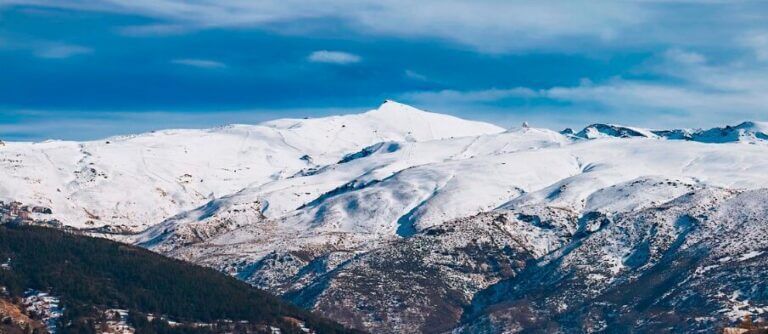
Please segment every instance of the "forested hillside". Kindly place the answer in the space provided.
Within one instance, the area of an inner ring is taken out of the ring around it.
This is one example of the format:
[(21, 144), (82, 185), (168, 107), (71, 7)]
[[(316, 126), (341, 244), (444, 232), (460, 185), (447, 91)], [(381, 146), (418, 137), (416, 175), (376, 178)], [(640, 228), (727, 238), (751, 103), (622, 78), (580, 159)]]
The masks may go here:
[(302, 332), (302, 328), (319, 333), (350, 333), (339, 325), (315, 316), (266, 293), (213, 270), (167, 258), (143, 249), (106, 240), (82, 236), (47, 228), (31, 226), (0, 226), (0, 257), (4, 262), (0, 275), (0, 282), (6, 289), (6, 300), (28, 299), (35, 291), (60, 299), (62, 315), (54, 320), (59, 332), (94, 332), (96, 327), (103, 326), (109, 316), (107, 310), (118, 310), (127, 314), (126, 325), (134, 327), (138, 333), (205, 333), (229, 331), (246, 332), (272, 332), (274, 327), (284, 333)]

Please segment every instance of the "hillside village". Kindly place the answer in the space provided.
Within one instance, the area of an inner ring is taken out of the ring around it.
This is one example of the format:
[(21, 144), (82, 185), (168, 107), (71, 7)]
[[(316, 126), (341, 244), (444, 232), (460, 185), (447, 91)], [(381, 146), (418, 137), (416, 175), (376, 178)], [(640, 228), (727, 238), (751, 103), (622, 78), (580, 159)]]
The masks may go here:
[(29, 206), (17, 201), (11, 201), (7, 203), (3, 201), (0, 201), (0, 224), (43, 224), (55, 227), (59, 227), (63, 226), (60, 222), (54, 219), (44, 219), (45, 216), (52, 214), (52, 210), (50, 208), (39, 206)]

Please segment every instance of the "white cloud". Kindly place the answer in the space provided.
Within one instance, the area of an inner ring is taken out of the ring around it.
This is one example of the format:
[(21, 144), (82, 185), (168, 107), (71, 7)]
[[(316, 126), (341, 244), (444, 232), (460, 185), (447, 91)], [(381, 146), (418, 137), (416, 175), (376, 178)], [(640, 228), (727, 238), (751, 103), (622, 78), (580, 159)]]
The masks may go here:
[(171, 63), (176, 64), (209, 69), (224, 68), (228, 66), (221, 62), (211, 60), (201, 59), (192, 59), (187, 58), (183, 59), (177, 59), (171, 60)]
[(324, 63), (341, 64), (347, 64), (356, 63), (361, 61), (361, 57), (357, 55), (345, 52), (337, 51), (320, 50), (312, 52), (307, 58), (310, 62)]
[[(159, 20), (144, 26), (129, 26), (121, 29), (126, 35), (173, 34), (202, 29), (229, 27), (257, 27), (294, 32), (299, 25), (301, 33), (313, 33), (313, 22), (324, 20), (339, 22), (361, 34), (417, 38), (435, 38), (459, 43), (482, 51), (496, 53), (536, 51), (592, 51), (596, 49), (628, 49), (660, 46), (742, 48), (754, 49), (760, 57), (766, 57), (764, 32), (768, 30), (768, 21), (765, 16), (765, 3), (760, 1), (656, 0), (603, 1), (583, 0), (493, 0), (479, 1), (457, 0), (329, 0), (320, 5), (308, 0), (137, 0), (131, 1), (109, 0), (6, 0), (0, 2), (0, 6), (27, 5), (107, 12), (148, 17)], [(317, 28), (328, 27), (321, 23)]]
[(151, 24), (149, 25), (138, 25), (121, 27), (119, 30), (123, 35), (140, 37), (141, 36), (160, 36), (177, 35), (182, 34), (194, 29), (187, 26), (175, 24)]
[(403, 99), (417, 103), (440, 101), (443, 103), (473, 103), (492, 102), (510, 98), (530, 98), (538, 96), (539, 93), (531, 89), (522, 87), (507, 89), (493, 89), (469, 91), (447, 90), (423, 92), (413, 92), (404, 94)]
[[(490, 52), (566, 49), (590, 50), (594, 45), (619, 47), (642, 44), (650, 45), (673, 41), (686, 45), (706, 43), (711, 39), (723, 40), (723, 35), (733, 35), (733, 27), (764, 25), (762, 18), (747, 15), (760, 8), (761, 4), (744, 4), (735, 10), (731, 3), (709, 3), (702, 5), (697, 2), (631, 1), (554, 0), (546, 1), (508, 0), (469, 1), (453, 0), (329, 0), (320, 5), (307, 0), (267, 0), (253, 1), (231, 0), (137, 0), (133, 1), (105, 0), (80, 1), (76, 0), (49, 1), (43, 0), (6, 0), (4, 5), (23, 4), (110, 12), (151, 17), (161, 21), (144, 27), (127, 27), (125, 31), (130, 34), (176, 33), (181, 30), (226, 27), (262, 27), (274, 29), (300, 21), (334, 20), (343, 23), (357, 32), (367, 34), (417, 38), (435, 38), (452, 41)], [(712, 29), (711, 23), (716, 19), (729, 29)], [(682, 11), (679, 15), (668, 7)], [(683, 16), (693, 18), (684, 21)]]
[[(541, 123), (560, 125), (557, 118), (562, 115), (581, 114), (581, 118), (593, 122), (612, 122), (653, 127), (681, 127), (712, 126), (749, 120), (767, 121), (768, 115), (768, 68), (754, 66), (738, 61), (714, 65), (708, 64), (704, 55), (679, 49), (665, 51), (656, 63), (647, 68), (649, 72), (676, 80), (652, 80), (617, 78), (597, 83), (584, 79), (580, 85), (556, 87), (536, 90), (524, 87), (467, 91), (447, 90), (432, 92), (411, 92), (400, 97), (403, 101), (430, 107), (435, 109), (446, 108), (473, 110), (490, 106), (498, 111), (504, 109), (502, 101), (513, 100), (520, 102), (505, 110), (526, 114)], [(525, 103), (534, 99), (551, 103)]]
[(412, 70), (407, 69), (404, 71), (404, 75), (408, 78), (419, 81), (426, 81), (429, 79), (424, 75), (419, 73)]
[(62, 59), (80, 55), (90, 54), (94, 51), (90, 48), (82, 46), (58, 43), (42, 43), (33, 46), (33, 52), (38, 58), (57, 59)]
[[(50, 59), (64, 59), (77, 56), (92, 54), (94, 51), (92, 48), (80, 45), (72, 44), (64, 41), (37, 39), (24, 36), (18, 36), (10, 34), (7, 36), (0, 36), (0, 50), (22, 50), (30, 53), (39, 58)], [(2, 9), (1, 4), (0, 9)]]

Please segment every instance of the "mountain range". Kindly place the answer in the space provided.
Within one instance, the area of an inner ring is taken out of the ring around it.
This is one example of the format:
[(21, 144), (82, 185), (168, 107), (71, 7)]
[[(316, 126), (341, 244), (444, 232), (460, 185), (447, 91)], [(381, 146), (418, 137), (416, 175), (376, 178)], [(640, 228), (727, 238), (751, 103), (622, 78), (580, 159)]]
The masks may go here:
[(374, 333), (453, 333), (682, 331), (712, 331), (735, 321), (746, 313), (760, 315), (768, 311), (768, 239), (765, 234), (768, 193), (768, 124), (755, 122), (709, 129), (649, 129), (597, 123), (578, 131), (556, 131), (524, 126), (509, 129), (420, 110), (388, 100), (377, 109), (360, 114), (322, 118), (277, 120), (256, 125), (234, 125), (204, 130), (170, 130), (84, 142), (6, 142), (0, 148), (0, 201), (26, 206), (23, 217), (13, 217), (7, 208), (5, 220), (20, 219), (116, 240), (221, 271), (345, 325)]

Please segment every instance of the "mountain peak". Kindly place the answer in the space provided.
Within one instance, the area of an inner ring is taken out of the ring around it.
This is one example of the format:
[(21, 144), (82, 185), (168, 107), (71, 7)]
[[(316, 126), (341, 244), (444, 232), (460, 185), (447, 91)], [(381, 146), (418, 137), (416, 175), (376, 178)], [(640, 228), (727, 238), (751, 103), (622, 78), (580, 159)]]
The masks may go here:
[(724, 142), (742, 142), (753, 143), (768, 140), (768, 123), (762, 122), (746, 121), (734, 126), (717, 127), (707, 130), (699, 131), (693, 134), (693, 139), (697, 141), (713, 143)]
[(490, 123), (468, 120), (450, 115), (425, 111), (409, 105), (387, 99), (378, 108), (359, 115), (383, 129), (390, 128), (409, 128), (408, 135), (421, 140), (427, 140), (454, 137), (472, 136), (481, 134), (502, 133), (504, 129)]
[(745, 121), (735, 126), (734, 128), (741, 129), (754, 132), (759, 132), (768, 133), (768, 122)]
[(624, 126), (612, 124), (595, 123), (588, 126), (574, 135), (577, 137), (587, 139), (594, 139), (604, 137), (611, 137), (628, 138), (637, 137), (652, 138), (657, 137), (652, 132), (645, 129)]
[(400, 113), (404, 112), (413, 113), (429, 113), (409, 105), (392, 100), (387, 99), (376, 109), (375, 109), (370, 112), (391, 113)]

